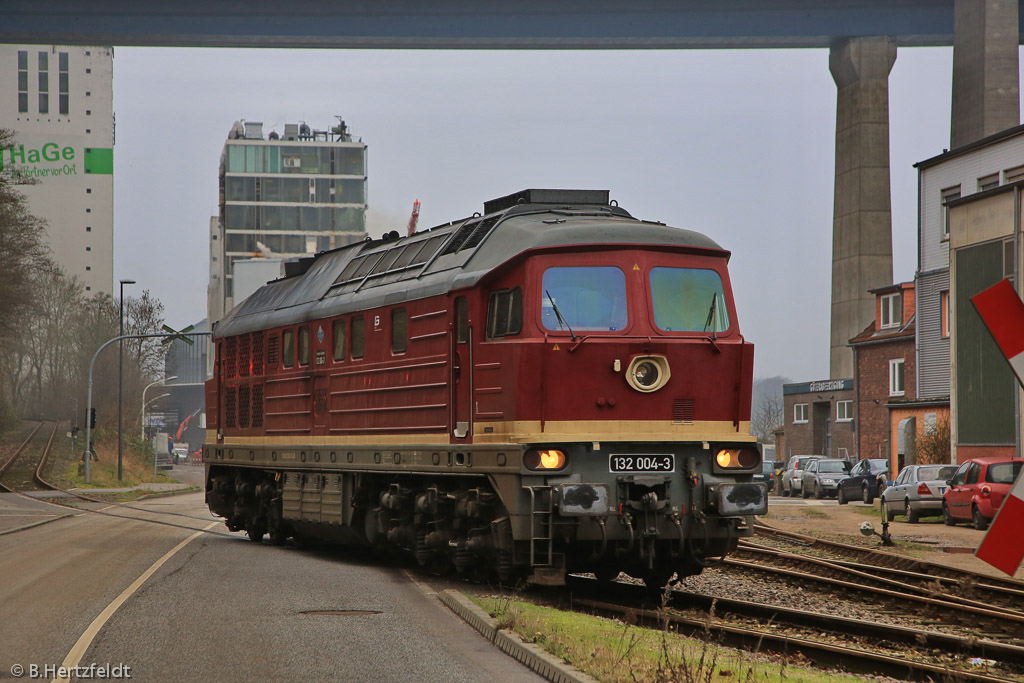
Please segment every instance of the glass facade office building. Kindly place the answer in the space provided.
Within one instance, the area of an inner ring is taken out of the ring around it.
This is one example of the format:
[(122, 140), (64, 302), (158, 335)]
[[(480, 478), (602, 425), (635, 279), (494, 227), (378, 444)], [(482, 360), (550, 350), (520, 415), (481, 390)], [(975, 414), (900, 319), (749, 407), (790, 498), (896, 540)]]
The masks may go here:
[(222, 153), (220, 177), (221, 203), (218, 225), (211, 236), (212, 248), (211, 292), (220, 288), (223, 310), (211, 302), (210, 313), (216, 320), (233, 306), (232, 266), (235, 261), (261, 256), (292, 258), (336, 248), (365, 238), (366, 188), (366, 144), (352, 140), (343, 123), (327, 131), (315, 131), (304, 125), (287, 124), (283, 136), (273, 132), (264, 140), (261, 123), (247, 122), (233, 126)]

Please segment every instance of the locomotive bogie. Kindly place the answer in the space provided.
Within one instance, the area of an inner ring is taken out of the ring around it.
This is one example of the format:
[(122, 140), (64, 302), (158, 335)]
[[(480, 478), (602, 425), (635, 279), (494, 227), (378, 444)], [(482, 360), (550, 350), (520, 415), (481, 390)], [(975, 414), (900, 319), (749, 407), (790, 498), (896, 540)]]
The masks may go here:
[(207, 496), (210, 509), (254, 540), (315, 539), (401, 548), (424, 566), (556, 582), (567, 571), (594, 571), (604, 577), (623, 570), (656, 584), (672, 573), (689, 574), (729, 552), (766, 506), (766, 487), (751, 480), (761, 463), (749, 432), (753, 347), (739, 332), (727, 266), (729, 254), (703, 235), (636, 220), (600, 192), (532, 190), (485, 204), (485, 214), (404, 239), (383, 239), (318, 255), (306, 272), (268, 284), (217, 323), (215, 376), (207, 385)]

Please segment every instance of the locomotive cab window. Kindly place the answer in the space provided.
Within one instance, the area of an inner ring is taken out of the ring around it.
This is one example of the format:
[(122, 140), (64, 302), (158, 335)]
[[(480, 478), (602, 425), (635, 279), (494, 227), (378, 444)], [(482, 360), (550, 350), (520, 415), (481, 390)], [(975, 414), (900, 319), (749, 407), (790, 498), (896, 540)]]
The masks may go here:
[(294, 366), (295, 358), (294, 330), (284, 330), (282, 337), (282, 362), (285, 367), (290, 367)]
[(488, 308), (487, 339), (496, 339), (520, 333), (522, 328), (522, 295), (520, 287), (512, 289), (493, 292), (490, 296)]
[(344, 320), (336, 320), (333, 324), (333, 360), (336, 362), (345, 360), (345, 353), (346, 329)]
[(352, 319), (351, 328), (351, 358), (358, 359), (364, 357), (365, 343), (365, 320), (361, 315)]
[(625, 276), (622, 270), (613, 266), (587, 266), (583, 267), (551, 267), (544, 272), (541, 295), (542, 323), (545, 329), (553, 331), (621, 331), (628, 325)]
[(396, 309), (392, 311), (391, 320), (392, 325), (391, 348), (393, 354), (405, 353), (408, 342), (408, 321), (406, 309)]
[(299, 364), (304, 366), (309, 364), (310, 356), (310, 345), (309, 326), (304, 326), (299, 328), (298, 333), (298, 360)]
[(715, 270), (667, 267), (655, 267), (650, 270), (651, 296), (656, 327), (661, 330), (672, 332), (723, 332), (729, 329), (730, 323), (721, 276)]

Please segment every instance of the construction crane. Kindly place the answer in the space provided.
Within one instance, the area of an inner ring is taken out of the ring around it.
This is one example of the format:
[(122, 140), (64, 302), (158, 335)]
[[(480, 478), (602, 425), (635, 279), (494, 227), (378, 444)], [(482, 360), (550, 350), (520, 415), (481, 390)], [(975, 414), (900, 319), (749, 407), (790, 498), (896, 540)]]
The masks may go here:
[(412, 212), (408, 224), (407, 235), (411, 236), (416, 232), (421, 204), (417, 198), (414, 202)]

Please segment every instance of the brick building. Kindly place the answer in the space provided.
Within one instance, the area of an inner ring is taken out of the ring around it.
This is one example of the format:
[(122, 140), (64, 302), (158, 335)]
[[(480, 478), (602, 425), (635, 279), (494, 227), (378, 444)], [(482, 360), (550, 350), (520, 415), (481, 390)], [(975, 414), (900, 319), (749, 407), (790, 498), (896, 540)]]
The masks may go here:
[(936, 428), (938, 420), (948, 415), (948, 404), (933, 398), (922, 400), (917, 397), (915, 289), (914, 283), (908, 282), (871, 290), (876, 297), (876, 319), (856, 337), (850, 340), (855, 359), (857, 450), (858, 458), (887, 458), (890, 462), (890, 470), (894, 475), (906, 464), (914, 463), (914, 448), (918, 436)]
[(855, 396), (853, 379), (831, 379), (820, 381), (783, 385), (785, 420), (784, 442), (777, 451), (777, 459), (785, 460), (794, 455), (821, 455), (827, 457), (851, 458), (855, 452), (854, 411), (853, 405)]

